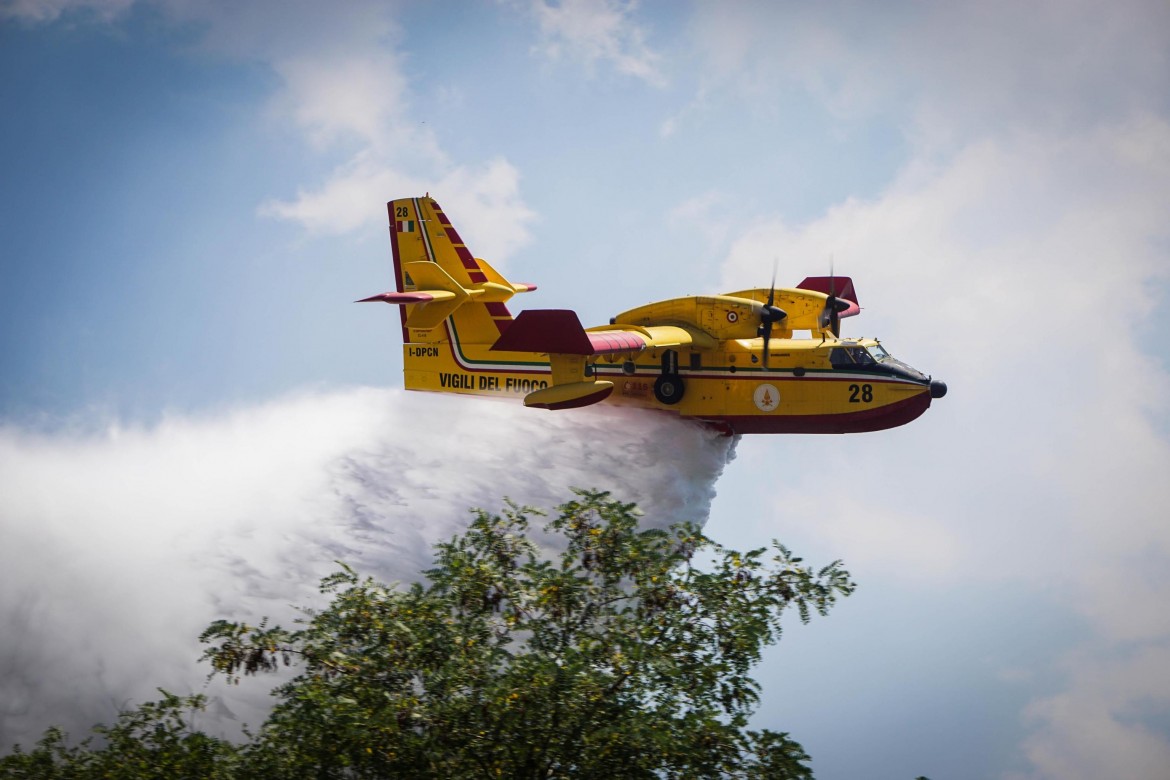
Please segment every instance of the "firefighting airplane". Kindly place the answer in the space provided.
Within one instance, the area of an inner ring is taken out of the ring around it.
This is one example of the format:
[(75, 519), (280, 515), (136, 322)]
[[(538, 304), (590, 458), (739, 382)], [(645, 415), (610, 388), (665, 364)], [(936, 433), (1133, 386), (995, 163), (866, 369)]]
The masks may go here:
[[(555, 410), (581, 407), (603, 401), (671, 412), (715, 426), (727, 433), (844, 433), (880, 430), (910, 423), (947, 392), (946, 385), (893, 358), (876, 339), (840, 339), (840, 319), (860, 313), (852, 280), (846, 277), (810, 277), (794, 288), (744, 290), (723, 295), (683, 297), (645, 305), (617, 315), (608, 325), (584, 329), (574, 311), (529, 309), (513, 318), (504, 304), (516, 294), (536, 290), (535, 285), (508, 282), (484, 260), (474, 257), (436, 201), (427, 196), (388, 202), (396, 290), (360, 300), (401, 305), (406, 389), (494, 396), (522, 396), (526, 406)], [(794, 338), (794, 331), (808, 331), (808, 337)]]

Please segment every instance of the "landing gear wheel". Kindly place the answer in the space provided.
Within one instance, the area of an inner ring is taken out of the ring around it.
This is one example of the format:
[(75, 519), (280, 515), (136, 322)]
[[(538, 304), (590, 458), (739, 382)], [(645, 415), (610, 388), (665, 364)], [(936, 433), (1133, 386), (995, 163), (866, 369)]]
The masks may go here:
[(654, 384), (654, 394), (658, 401), (664, 404), (671, 405), (678, 403), (683, 397), (686, 387), (678, 374), (669, 373), (658, 376)]

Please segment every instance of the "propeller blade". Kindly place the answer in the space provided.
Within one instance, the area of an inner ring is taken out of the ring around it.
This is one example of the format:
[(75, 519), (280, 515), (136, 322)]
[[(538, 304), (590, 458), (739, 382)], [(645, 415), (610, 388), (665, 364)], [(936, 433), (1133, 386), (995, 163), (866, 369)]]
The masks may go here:
[(759, 311), (760, 323), (757, 333), (763, 338), (763, 366), (766, 370), (769, 366), (769, 348), (773, 325), (782, 321), (788, 317), (787, 312), (775, 306), (776, 281), (778, 258), (774, 258), (772, 278), (766, 302)]
[(847, 310), (850, 306), (850, 302), (838, 298), (835, 293), (835, 274), (831, 257), (830, 264), (829, 291), (825, 306), (819, 317), (819, 325), (821, 329), (828, 327), (836, 338), (840, 336), (840, 312)]
[(766, 307), (771, 309), (774, 305), (776, 284), (776, 279), (778, 262), (778, 258), (774, 258), (773, 272)]
[(763, 337), (763, 351), (764, 349), (763, 361), (764, 367), (768, 368), (769, 347), (772, 330), (774, 324), (781, 322), (787, 317), (787, 313), (783, 310), (771, 304), (765, 304), (760, 311), (760, 319), (761, 323), (758, 331), (759, 335)]

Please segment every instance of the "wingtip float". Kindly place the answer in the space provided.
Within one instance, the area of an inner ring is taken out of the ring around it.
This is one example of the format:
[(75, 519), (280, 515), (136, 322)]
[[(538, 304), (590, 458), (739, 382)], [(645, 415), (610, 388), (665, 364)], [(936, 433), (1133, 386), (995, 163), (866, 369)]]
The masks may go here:
[(671, 411), (733, 433), (844, 433), (880, 430), (910, 423), (946, 393), (946, 385), (893, 358), (876, 339), (845, 339), (840, 337), (840, 320), (861, 313), (854, 284), (849, 277), (809, 277), (793, 288), (762, 288), (708, 296), (690, 296), (648, 304), (617, 315), (609, 325), (585, 329), (573, 311), (528, 309), (514, 319), (505, 304), (515, 295), (535, 290), (537, 285), (510, 283), (486, 262), (473, 256), (437, 203), (429, 197), (397, 199), (388, 203), (396, 289), (360, 300), (400, 305), (406, 389), (522, 398), (527, 406), (556, 411), (602, 402)]

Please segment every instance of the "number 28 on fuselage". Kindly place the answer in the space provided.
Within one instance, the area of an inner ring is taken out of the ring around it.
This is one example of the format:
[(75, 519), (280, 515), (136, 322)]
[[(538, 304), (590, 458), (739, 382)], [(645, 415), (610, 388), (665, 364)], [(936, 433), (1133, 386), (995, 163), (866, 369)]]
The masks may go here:
[(876, 339), (841, 339), (840, 320), (860, 313), (853, 281), (846, 277), (809, 277), (793, 288), (760, 288), (707, 296), (690, 296), (651, 303), (619, 314), (607, 325), (585, 329), (573, 311), (533, 309), (512, 317), (505, 304), (513, 295), (534, 290), (536, 285), (509, 282), (482, 259), (473, 256), (437, 203), (428, 197), (398, 199), (388, 203), (396, 290), (362, 299), (400, 305), (405, 386), (412, 390), (523, 397), (524, 405), (557, 411), (603, 402), (668, 411), (715, 426), (729, 433), (842, 433), (881, 430), (910, 422), (946, 393), (946, 385), (893, 358)]

